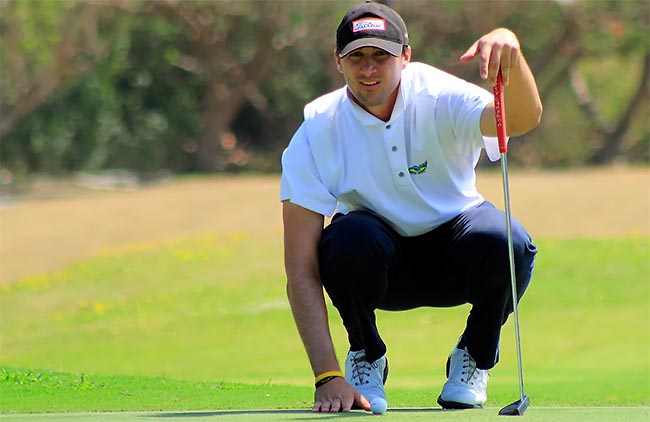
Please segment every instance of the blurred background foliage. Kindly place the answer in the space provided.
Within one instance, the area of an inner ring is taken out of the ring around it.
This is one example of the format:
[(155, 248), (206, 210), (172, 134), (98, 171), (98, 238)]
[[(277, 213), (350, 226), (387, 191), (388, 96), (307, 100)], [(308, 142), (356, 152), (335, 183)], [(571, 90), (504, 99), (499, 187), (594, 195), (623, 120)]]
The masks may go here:
[[(0, 156), (3, 180), (33, 173), (63, 174), (124, 168), (139, 174), (242, 171), (279, 172), (280, 154), (301, 122), (304, 103), (344, 84), (332, 57), (335, 29), (344, 13), (356, 1), (288, 0), (272, 1), (228, 0), (0, 0)], [(500, 25), (516, 31), (527, 59), (535, 73), (545, 107), (542, 125), (511, 145), (511, 164), (537, 168), (556, 168), (617, 163), (648, 163), (650, 159), (650, 118), (648, 82), (650, 78), (650, 3), (646, 0), (470, 0), (384, 0), (402, 14), (407, 23), (415, 61), (423, 61), (483, 86), (475, 64), (461, 64), (457, 58), (481, 35)]]

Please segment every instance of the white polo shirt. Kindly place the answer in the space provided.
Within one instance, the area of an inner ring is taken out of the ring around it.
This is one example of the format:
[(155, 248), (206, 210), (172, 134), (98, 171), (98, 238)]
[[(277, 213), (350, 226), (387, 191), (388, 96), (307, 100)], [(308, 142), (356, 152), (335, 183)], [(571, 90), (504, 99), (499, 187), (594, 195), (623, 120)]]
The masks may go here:
[(369, 210), (383, 218), (402, 235), (415, 236), (427, 232), (448, 221), (463, 211), (484, 201), (475, 186), (475, 169), (482, 148), (486, 149), (489, 158), (494, 161), (500, 157), (496, 138), (483, 137), (480, 131), (480, 116), (485, 106), (493, 100), (493, 95), (486, 90), (426, 64), (411, 63), (403, 70), (398, 97), (390, 120), (385, 122), (368, 113), (348, 97), (346, 86), (306, 104), (303, 121), (282, 156), (281, 198), (325, 216), (357, 210)]

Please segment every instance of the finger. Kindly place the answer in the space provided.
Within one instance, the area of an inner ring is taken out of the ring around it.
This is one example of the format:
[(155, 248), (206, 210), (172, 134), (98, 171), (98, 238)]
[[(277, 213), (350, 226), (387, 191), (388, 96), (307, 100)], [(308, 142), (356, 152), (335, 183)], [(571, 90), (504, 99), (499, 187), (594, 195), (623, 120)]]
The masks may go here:
[(334, 399), (332, 402), (330, 410), (330, 413), (337, 413), (340, 411), (341, 407), (341, 403), (340, 399)]
[(312, 412), (316, 413), (320, 412), (322, 403), (323, 402), (317, 401), (313, 403), (315, 404), (314, 405), (312, 409)]
[(511, 51), (511, 68), (513, 68), (517, 67), (519, 60), (520, 54), (520, 50), (518, 49), (513, 48)]
[(516, 48), (512, 48), (509, 55), (505, 55), (502, 57), (501, 68), (501, 76), (503, 80), (503, 86), (508, 86), (510, 83), (510, 70), (515, 68), (519, 59), (519, 52)]
[(483, 80), (487, 80), (490, 75), (489, 71), (490, 61), (493, 53), (491, 45), (484, 45), (480, 50), (480, 55), (479, 68), (480, 76)]
[(324, 402), (321, 406), (320, 412), (325, 413), (329, 413), (330, 411), (331, 403), (329, 402)]
[(370, 408), (370, 404), (369, 402), (364, 396), (357, 392), (355, 392), (354, 402), (361, 408), (364, 410), (368, 411), (372, 410)]
[(461, 62), (467, 62), (473, 60), (476, 56), (478, 52), (478, 45), (479, 41), (476, 41), (460, 58)]
[(496, 45), (492, 47), (491, 54), (488, 61), (487, 78), (491, 86), (496, 84), (497, 77), (501, 64), (501, 59), (502, 47)]
[(344, 400), (342, 400), (341, 405), (341, 411), (344, 412), (350, 412), (355, 401), (354, 397), (344, 397)]
[[(498, 73), (499, 70), (501, 70), (502, 80), (504, 86), (507, 86), (509, 83), (509, 77), (511, 66), (511, 53), (512, 55), (511, 49), (502, 49), (502, 54), (500, 54), (500, 61), (496, 71)], [(496, 84), (496, 78), (495, 81)]]

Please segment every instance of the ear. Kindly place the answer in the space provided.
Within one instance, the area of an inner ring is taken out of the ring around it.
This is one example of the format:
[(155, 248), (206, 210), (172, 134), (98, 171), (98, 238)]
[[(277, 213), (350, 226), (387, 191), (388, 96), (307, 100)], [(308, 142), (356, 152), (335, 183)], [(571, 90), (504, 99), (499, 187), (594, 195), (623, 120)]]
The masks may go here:
[(402, 55), (403, 64), (402, 62), (402, 68), (405, 68), (410, 61), (411, 59), (412, 54), (412, 50), (410, 46), (408, 46)]
[(337, 68), (337, 70), (341, 73), (343, 73), (341, 63), (341, 59), (338, 54), (336, 50), (333, 51), (335, 52), (333, 52)]

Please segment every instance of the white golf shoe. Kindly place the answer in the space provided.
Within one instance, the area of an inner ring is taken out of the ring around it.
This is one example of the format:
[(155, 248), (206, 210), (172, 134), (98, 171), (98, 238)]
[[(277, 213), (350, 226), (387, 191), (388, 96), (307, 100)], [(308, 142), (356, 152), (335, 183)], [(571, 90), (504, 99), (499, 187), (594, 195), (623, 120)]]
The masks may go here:
[(347, 354), (346, 363), (345, 379), (360, 393), (371, 403), (376, 397), (386, 400), (384, 387), (388, 374), (388, 362), (385, 356), (382, 357), (373, 362), (368, 362), (365, 357), (365, 350), (353, 352), (351, 351)]
[(438, 404), (447, 409), (460, 409), (481, 408), (483, 404), (487, 401), (487, 386), (489, 375), (489, 371), (476, 368), (476, 362), (469, 353), (466, 348), (462, 349), (454, 348), (447, 361), (447, 374), (448, 380), (444, 385), (441, 393), (437, 400)]

